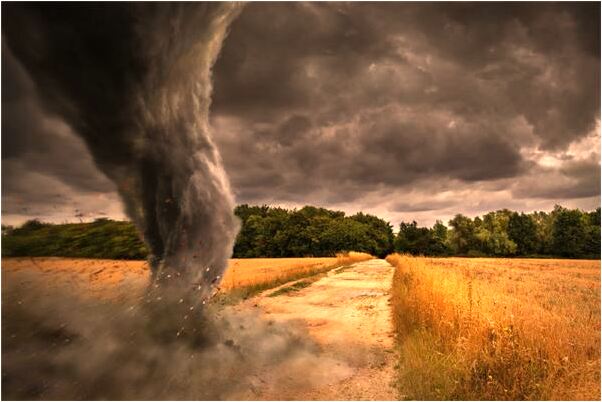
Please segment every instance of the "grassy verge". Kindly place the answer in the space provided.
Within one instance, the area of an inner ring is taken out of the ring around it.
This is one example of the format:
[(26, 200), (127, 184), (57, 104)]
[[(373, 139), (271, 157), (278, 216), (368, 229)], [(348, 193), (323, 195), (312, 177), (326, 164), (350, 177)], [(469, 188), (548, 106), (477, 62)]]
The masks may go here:
[(297, 274), (285, 277), (276, 278), (268, 282), (264, 282), (252, 285), (231, 289), (227, 291), (218, 293), (214, 299), (216, 303), (224, 305), (231, 305), (255, 296), (267, 290), (276, 288), (290, 282), (297, 281), (303, 278), (315, 276), (333, 269), (336, 266), (331, 266), (329, 267), (324, 267), (318, 270), (309, 272), (301, 272)]
[(295, 292), (310, 286), (313, 283), (321, 278), (324, 274), (318, 274), (306, 279), (300, 280), (291, 284), (290, 286), (286, 286), (282, 287), (266, 296), (270, 297), (275, 297)]
[(398, 367), (398, 384), (400, 391), (407, 399), (432, 400), (520, 400), (555, 399), (600, 400), (600, 262), (579, 266), (559, 260), (524, 266), (518, 261), (513, 262), (490, 259), (471, 262), (461, 259), (438, 259), (416, 258), (394, 254), (386, 258), (395, 268), (392, 293), (393, 319), (398, 336), (400, 359)]

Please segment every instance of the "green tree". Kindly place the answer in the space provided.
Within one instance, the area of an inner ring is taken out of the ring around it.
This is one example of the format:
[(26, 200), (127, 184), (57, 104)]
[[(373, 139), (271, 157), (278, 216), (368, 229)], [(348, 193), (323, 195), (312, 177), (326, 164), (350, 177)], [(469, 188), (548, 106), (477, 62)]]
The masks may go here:
[(600, 258), (601, 244), (601, 234), (600, 227), (601, 223), (600, 208), (599, 206), (596, 210), (591, 212), (587, 214), (586, 223), (587, 221), (586, 230), (586, 242), (584, 246), (584, 253), (589, 257)]
[(552, 242), (554, 254), (565, 257), (576, 257), (581, 256), (584, 251), (587, 239), (586, 224), (589, 217), (585, 216), (580, 210), (575, 209), (571, 210), (556, 206), (554, 212), (554, 219), (552, 229)]
[(482, 222), (475, 231), (475, 237), (477, 238), (478, 250), (484, 254), (498, 256), (511, 255), (515, 253), (517, 246), (509, 237), (507, 232), (508, 224), (511, 214), (510, 210), (499, 210), (494, 212), (490, 212), (483, 216)]
[(431, 235), (432, 241), (429, 252), (430, 255), (445, 255), (449, 254), (448, 241), (448, 230), (446, 226), (438, 219), (431, 230)]
[(553, 214), (541, 211), (537, 211), (529, 215), (536, 225), (536, 253), (543, 255), (552, 254), (552, 230), (554, 218)]
[(371, 250), (366, 251), (373, 255), (383, 258), (394, 250), (394, 236), (391, 224), (378, 217), (360, 212), (350, 217), (350, 219), (354, 220), (369, 227), (369, 234), (376, 246)]
[(535, 222), (530, 216), (523, 213), (519, 214), (515, 212), (511, 214), (508, 223), (508, 237), (517, 245), (517, 253), (520, 255), (528, 255), (537, 252), (537, 227)]
[[(410, 223), (402, 222), (398, 234), (394, 235), (390, 224), (376, 216), (360, 213), (347, 217), (343, 212), (308, 206), (296, 210), (243, 204), (235, 208), (235, 214), (241, 219), (241, 228), (234, 247), (234, 256), (239, 258), (260, 257), (331, 256), (340, 251), (363, 251), (382, 257), (392, 250), (425, 255), (473, 254), (510, 255), (518, 251), (521, 255), (540, 254), (573, 257), (600, 258), (600, 208), (587, 213), (579, 210), (569, 210), (558, 206), (551, 212), (517, 213), (502, 209), (471, 219), (460, 214), (450, 221), (450, 230), (438, 220), (432, 228), (419, 227), (415, 221)], [(147, 255), (147, 250), (132, 222), (118, 222), (107, 219), (99, 219), (93, 222), (57, 225), (32, 220), (16, 228), (3, 227), (2, 256), (52, 256), (104, 258), (141, 259)]]
[(475, 225), (471, 219), (461, 214), (457, 214), (449, 223), (452, 229), (450, 237), (450, 244), (454, 253), (459, 254), (467, 254), (469, 251), (477, 248), (477, 240), (475, 232)]
[(417, 222), (415, 221), (408, 223), (402, 221), (400, 224), (400, 228), (395, 243), (395, 249), (399, 252), (406, 253), (410, 253), (414, 255), (425, 254), (430, 238), (430, 232), (425, 228), (421, 228), (417, 226)]
[(395, 241), (395, 248), (397, 252), (408, 253), (415, 255), (444, 255), (449, 252), (446, 245), (447, 233), (447, 229), (439, 220), (432, 229), (424, 227), (418, 227), (417, 223), (414, 221), (410, 223), (401, 222), (399, 231)]

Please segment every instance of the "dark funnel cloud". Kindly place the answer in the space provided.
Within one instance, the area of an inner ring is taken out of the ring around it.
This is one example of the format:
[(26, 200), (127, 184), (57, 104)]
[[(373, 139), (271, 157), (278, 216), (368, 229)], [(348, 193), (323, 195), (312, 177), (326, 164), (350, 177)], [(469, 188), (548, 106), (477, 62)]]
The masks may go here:
[(84, 140), (98, 168), (116, 185), (128, 215), (140, 229), (152, 253), (151, 262), (155, 278), (166, 280), (184, 276), (186, 284), (194, 283), (205, 297), (209, 292), (211, 282), (216, 282), (226, 267), (239, 224), (233, 214), (233, 199), (219, 154), (210, 135), (208, 114), (211, 98), (211, 69), (219, 53), (230, 23), (237, 15), (240, 7), (232, 3), (198, 4), (136, 3), (101, 5), (92, 3), (67, 5), (3, 3), (3, 40), (31, 77), (43, 106), (49, 113), (60, 117)]

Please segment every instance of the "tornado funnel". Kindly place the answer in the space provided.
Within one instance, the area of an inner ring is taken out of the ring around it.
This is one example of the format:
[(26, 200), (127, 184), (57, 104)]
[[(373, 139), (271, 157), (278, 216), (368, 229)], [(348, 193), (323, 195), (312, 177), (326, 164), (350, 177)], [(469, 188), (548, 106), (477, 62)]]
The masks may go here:
[(212, 285), (218, 283), (227, 264), (239, 225), (233, 213), (233, 198), (219, 153), (211, 137), (208, 117), (211, 99), (211, 69), (219, 53), (230, 23), (238, 14), (240, 6), (232, 3), (167, 3), (71, 4), (67, 5), (10, 3), (3, 5), (3, 40), (31, 75), (44, 105), (50, 112), (60, 116), (84, 139), (99, 169), (115, 182), (128, 214), (142, 234), (150, 250), (153, 279), (159, 283), (196, 288), (204, 298), (210, 293)]

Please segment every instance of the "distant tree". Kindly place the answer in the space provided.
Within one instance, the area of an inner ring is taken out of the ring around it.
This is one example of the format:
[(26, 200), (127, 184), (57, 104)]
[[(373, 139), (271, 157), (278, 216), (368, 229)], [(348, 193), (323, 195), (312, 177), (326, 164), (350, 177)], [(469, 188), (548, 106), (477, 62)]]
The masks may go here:
[(432, 229), (434, 237), (444, 242), (447, 240), (448, 234), (448, 228), (439, 220), (437, 220)]
[(266, 216), (266, 215), (269, 210), (271, 208), (265, 205), (261, 206), (250, 206), (247, 204), (243, 204), (236, 207), (234, 211), (235, 215), (240, 218), (243, 223), (247, 220), (250, 216), (255, 215), (262, 217)]
[[(288, 237), (288, 247), (287, 254), (291, 256), (309, 256), (314, 255), (311, 250), (312, 236), (311, 230), (306, 230), (310, 225), (310, 217), (315, 215), (310, 209), (300, 210), (289, 211), (287, 222), (284, 228), (284, 235)], [(328, 215), (324, 217), (328, 219)]]
[(601, 223), (600, 206), (596, 210), (591, 212), (587, 214), (586, 223), (587, 221), (586, 230), (586, 241), (584, 247), (584, 253), (589, 257), (600, 258), (601, 248), (601, 230), (600, 232)]
[(17, 234), (27, 233), (28, 232), (33, 232), (48, 226), (49, 224), (41, 222), (40, 220), (36, 219), (32, 219), (27, 221), (18, 228), (14, 229)]
[(452, 229), (449, 241), (453, 252), (456, 254), (466, 254), (471, 250), (477, 249), (477, 240), (475, 232), (475, 225), (471, 219), (461, 214), (457, 214), (449, 223)]
[(340, 251), (364, 251), (383, 258), (393, 250), (393, 232), (389, 223), (377, 217), (361, 213), (348, 217), (341, 211), (336, 211), (310, 206), (306, 206), (298, 210), (289, 210), (265, 206), (257, 207), (244, 204), (235, 208), (235, 213), (243, 222), (234, 247), (234, 257), (280, 257), (303, 256), (331, 256)]
[[(415, 254), (440, 255), (498, 256), (519, 253), (523, 255), (538, 254), (582, 258), (600, 258), (600, 208), (590, 212), (571, 210), (557, 206), (550, 212), (517, 213), (502, 209), (473, 219), (460, 214), (449, 221), (449, 229), (438, 220), (432, 228), (419, 227), (416, 222), (400, 222), (399, 231), (395, 236), (389, 223), (373, 215), (358, 213), (352, 216), (345, 216), (344, 212), (309, 206), (291, 210), (266, 206), (251, 206), (244, 204), (235, 208), (235, 214), (241, 219), (241, 228), (234, 246), (234, 256), (240, 258), (267, 257), (333, 256), (340, 251), (363, 251), (382, 257), (393, 250)], [(133, 224), (101, 218), (90, 223), (50, 224), (33, 219), (14, 229), (2, 225), (2, 256), (52, 256), (137, 259), (145, 258), (147, 250)]]
[(417, 227), (417, 221), (412, 221), (411, 223), (401, 222), (400, 227), (395, 244), (395, 249), (400, 252), (405, 253), (410, 253), (416, 255), (421, 254), (425, 254), (427, 248), (430, 240), (430, 231), (426, 228)]
[(509, 238), (517, 245), (517, 254), (522, 255), (527, 255), (535, 253), (537, 250), (537, 227), (535, 222), (530, 216), (523, 213), (519, 214), (515, 212), (510, 215), (507, 231)]
[(537, 211), (529, 215), (536, 225), (536, 236), (537, 240), (536, 245), (536, 253), (543, 255), (549, 254), (553, 254), (552, 249), (552, 230), (554, 218), (553, 213), (548, 213), (541, 211)]
[(129, 222), (120, 222), (107, 220), (88, 223), (66, 224), (57, 225), (44, 223), (35, 220), (30, 221), (3, 237), (2, 256), (56, 256), (90, 258), (142, 259), (147, 256), (146, 248), (133, 224)]
[(431, 235), (432, 241), (429, 252), (430, 255), (436, 255), (441, 256), (451, 254), (448, 245), (448, 228), (438, 219), (431, 230)]
[(552, 242), (554, 254), (565, 257), (579, 257), (584, 251), (587, 239), (586, 230), (586, 224), (589, 217), (584, 215), (580, 210), (575, 209), (571, 210), (556, 206), (554, 212), (554, 219), (552, 229)]
[(375, 248), (371, 250), (367, 251), (373, 255), (383, 258), (394, 250), (394, 238), (393, 229), (390, 223), (385, 221), (382, 219), (375, 216), (359, 212), (349, 218), (351, 219), (368, 226), (370, 229), (370, 235), (375, 243)]
[(446, 255), (449, 251), (446, 244), (447, 234), (447, 228), (438, 220), (432, 229), (424, 227), (418, 227), (417, 223), (414, 221), (410, 223), (401, 222), (399, 231), (395, 241), (395, 250), (404, 253), (409, 253), (415, 255)]
[(507, 210), (499, 210), (494, 212), (490, 212), (483, 216), (482, 223), (475, 231), (475, 235), (478, 245), (477, 250), (486, 255), (500, 256), (511, 255), (515, 253), (517, 246), (508, 236), (507, 230), (509, 219), (511, 212)]

